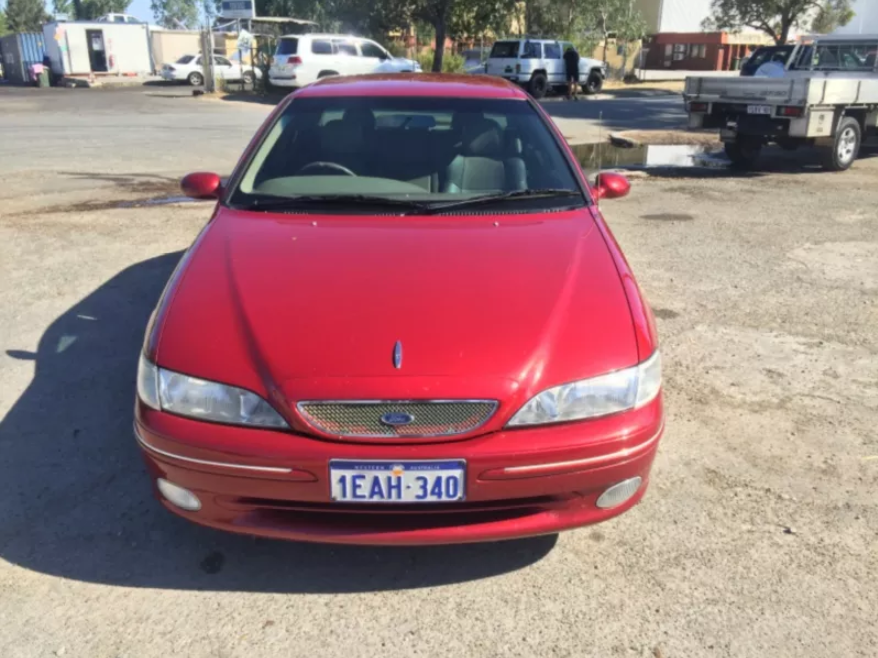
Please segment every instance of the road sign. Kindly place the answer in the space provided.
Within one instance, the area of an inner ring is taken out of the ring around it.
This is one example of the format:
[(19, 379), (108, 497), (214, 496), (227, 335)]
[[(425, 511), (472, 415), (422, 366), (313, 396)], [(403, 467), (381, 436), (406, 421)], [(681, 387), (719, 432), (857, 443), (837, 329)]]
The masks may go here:
[(255, 0), (222, 0), (221, 7), (221, 15), (223, 18), (236, 19), (247, 19), (255, 17)]

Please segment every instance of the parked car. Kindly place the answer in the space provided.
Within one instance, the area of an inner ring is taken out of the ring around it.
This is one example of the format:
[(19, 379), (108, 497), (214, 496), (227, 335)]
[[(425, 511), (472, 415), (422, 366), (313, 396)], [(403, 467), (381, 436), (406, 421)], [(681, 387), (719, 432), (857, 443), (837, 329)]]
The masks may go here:
[(279, 39), (269, 73), (269, 80), (274, 86), (298, 88), (325, 77), (375, 73), (420, 72), (421, 68), (417, 61), (394, 57), (385, 49), (374, 41), (352, 36), (325, 34), (286, 35)]
[(554, 123), (536, 102), (514, 84), (484, 76), (400, 75), (329, 78), (287, 96), (263, 126), (226, 183), (213, 173), (192, 173), (181, 182), (187, 196), (217, 200), (212, 216), (171, 277), (147, 329), (138, 371), (135, 432), (157, 495), (166, 508), (194, 522), (234, 532), (298, 540), (363, 544), (435, 544), (491, 540), (552, 533), (608, 519), (629, 509), (643, 496), (663, 428), (661, 364), (652, 314), (596, 203), (628, 193), (628, 181), (618, 174), (602, 174), (590, 185)]
[(844, 171), (854, 164), (864, 141), (878, 137), (878, 36), (838, 35), (817, 38), (813, 44), (803, 47), (795, 60), (795, 70), (786, 69), (782, 76), (760, 76), (732, 77), (695, 76), (686, 78), (683, 97), (689, 113), (689, 128), (718, 129), (726, 154), (737, 168), (748, 169), (755, 167), (763, 146), (774, 143), (789, 151), (803, 147), (816, 147), (824, 168), (830, 171)]
[[(187, 82), (194, 87), (204, 84), (203, 61), (201, 55), (188, 54), (181, 57), (172, 64), (163, 64), (160, 75), (166, 80), (171, 81)], [(219, 55), (214, 55), (214, 69), (217, 79), (226, 80), (242, 80), (251, 85), (255, 79), (261, 79), (262, 73), (259, 67), (249, 67)]]
[[(534, 98), (541, 98), (553, 89), (566, 89), (567, 85), (565, 66), (562, 54), (573, 44), (564, 41), (535, 39), (513, 39), (495, 42), (486, 63), (485, 73), (505, 78), (526, 88)], [(581, 87), (584, 93), (591, 94), (600, 92), (607, 74), (606, 64), (598, 60), (581, 56), (579, 66)]]
[(490, 52), (490, 48), (476, 47), (478, 48), (467, 49), (462, 52), (464, 59), (464, 72), (470, 74), (481, 74), (485, 73), (485, 66), (487, 58)]
[(97, 19), (97, 22), (124, 23), (125, 24), (142, 24), (143, 22), (135, 17), (134, 16), (120, 13), (109, 13)]

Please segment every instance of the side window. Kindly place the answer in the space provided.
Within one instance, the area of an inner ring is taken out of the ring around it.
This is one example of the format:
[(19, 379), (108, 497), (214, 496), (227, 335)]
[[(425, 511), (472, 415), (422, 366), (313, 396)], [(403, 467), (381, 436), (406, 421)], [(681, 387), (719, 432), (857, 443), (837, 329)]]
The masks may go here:
[(194, 65), (198, 66), (202, 66), (203, 62), (202, 61), (202, 57), (200, 56), (194, 61)]
[(118, 23), (123, 23), (125, 22), (125, 18), (122, 16), (116, 16), (113, 18), (113, 22)]
[(314, 54), (328, 55), (333, 53), (333, 47), (331, 42), (327, 40), (316, 39), (312, 41), (311, 48), (311, 52)]
[(545, 46), (545, 59), (561, 59), (561, 48), (560, 44), (556, 43), (546, 43)]
[(538, 42), (533, 42), (529, 41), (525, 42), (523, 51), (521, 57), (525, 59), (539, 59), (542, 57), (541, 48), (541, 44)]
[(337, 54), (341, 55), (350, 56), (359, 56), (358, 52), (355, 45), (350, 42), (336, 41), (332, 43), (335, 46)]
[(214, 62), (216, 65), (223, 66), (228, 66), (228, 67), (232, 66), (231, 62), (227, 59), (223, 57), (217, 56), (214, 57)]
[(384, 50), (376, 44), (368, 41), (362, 41), (360, 44), (361, 51), (363, 57), (377, 58), (382, 59), (386, 57)]

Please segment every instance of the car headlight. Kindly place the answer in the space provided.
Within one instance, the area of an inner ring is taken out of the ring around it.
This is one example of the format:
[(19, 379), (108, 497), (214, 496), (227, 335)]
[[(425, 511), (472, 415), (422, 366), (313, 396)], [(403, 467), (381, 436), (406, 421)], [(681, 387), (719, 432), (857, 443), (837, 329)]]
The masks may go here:
[(512, 427), (553, 423), (594, 418), (640, 407), (652, 401), (659, 393), (661, 386), (661, 354), (656, 350), (651, 357), (636, 366), (596, 377), (554, 387), (540, 393), (525, 404), (507, 424)]
[(235, 387), (192, 377), (160, 368), (141, 356), (138, 369), (137, 390), (140, 399), (149, 407), (205, 421), (260, 427), (287, 428), (287, 423), (269, 403), (254, 393)]

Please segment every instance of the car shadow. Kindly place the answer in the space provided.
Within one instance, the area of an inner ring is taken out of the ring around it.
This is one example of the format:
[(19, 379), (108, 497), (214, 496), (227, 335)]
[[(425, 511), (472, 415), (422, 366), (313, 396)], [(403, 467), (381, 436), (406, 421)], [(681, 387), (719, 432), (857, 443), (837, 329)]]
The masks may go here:
[(57, 318), (41, 336), (36, 354), (9, 346), (4, 357), (34, 361), (34, 379), (0, 423), (0, 559), (37, 572), (89, 582), (149, 588), (275, 592), (356, 592), (426, 587), (489, 577), (523, 568), (543, 558), (555, 546), (556, 536), (489, 544), (421, 548), (328, 546), (249, 538), (195, 526), (168, 513), (155, 501), (132, 435), (133, 399), (136, 363), (148, 317), (182, 253), (174, 252), (139, 262), (116, 274)]
[(231, 90), (231, 89), (221, 97), (221, 100), (229, 102), (239, 102), (269, 105), (278, 105), (292, 90), (281, 90), (275, 89), (263, 90), (259, 89), (255, 90)]

